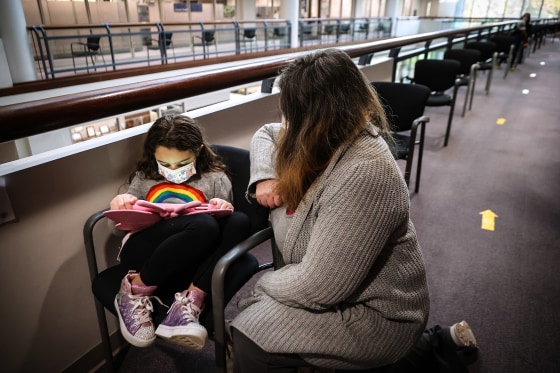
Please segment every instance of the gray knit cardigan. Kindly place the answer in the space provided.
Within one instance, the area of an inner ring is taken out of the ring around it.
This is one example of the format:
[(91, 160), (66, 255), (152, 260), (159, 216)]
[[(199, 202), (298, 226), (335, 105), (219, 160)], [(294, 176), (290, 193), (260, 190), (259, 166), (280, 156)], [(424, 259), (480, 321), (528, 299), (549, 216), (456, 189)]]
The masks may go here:
[[(385, 141), (380, 137), (371, 135), (376, 130), (370, 126), (370, 133), (365, 133), (348, 146), (344, 146), (336, 152), (327, 168), (308, 190), (291, 219), (281, 252), (285, 266), (275, 271), (264, 273), (255, 286), (252, 297), (241, 301), (239, 305), (241, 311), (231, 325), (246, 335), (268, 353), (296, 353), (313, 365), (327, 368), (352, 369), (381, 366), (394, 362), (406, 354), (418, 339), (425, 326), (429, 310), (429, 298), (424, 264), (414, 227), (409, 217), (409, 200), (408, 189)], [(280, 124), (264, 125), (253, 141), (260, 141), (259, 145), (252, 144), (252, 151), (260, 152), (252, 160), (262, 159), (265, 164), (260, 175), (252, 175), (252, 181), (273, 177), (270, 170), (274, 143)]]

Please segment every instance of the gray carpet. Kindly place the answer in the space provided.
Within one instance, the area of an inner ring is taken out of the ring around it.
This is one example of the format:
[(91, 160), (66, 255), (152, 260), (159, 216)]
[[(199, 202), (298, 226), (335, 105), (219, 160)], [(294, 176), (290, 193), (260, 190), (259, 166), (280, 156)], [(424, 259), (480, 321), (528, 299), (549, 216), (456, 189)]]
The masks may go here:
[[(469, 366), (470, 373), (560, 372), (560, 358), (557, 351), (560, 342), (560, 193), (560, 42), (550, 40), (503, 80), (503, 70), (496, 70), (488, 97), (483, 94), (484, 74), (478, 80), (472, 109), (463, 119), (460, 115), (465, 89), (461, 91), (448, 147), (442, 147), (448, 108), (428, 108), (425, 114), (432, 118), (427, 128), (427, 146), (425, 150), (420, 192), (411, 197), (411, 211), (426, 261), (431, 297), (431, 312), (429, 324), (451, 324), (466, 318), (473, 329), (480, 345), (479, 358)], [(129, 348), (119, 372), (213, 372), (213, 342), (209, 342), (203, 352), (193, 352), (159, 341), (148, 349)], [(497, 214), (494, 232), (481, 229), (481, 212), (488, 209)], [(249, 292), (251, 282), (227, 308), (228, 317), (234, 317), (236, 300)], [(505, 125), (496, 125), (497, 118), (506, 118)], [(259, 255), (267, 256), (267, 246), (262, 246)]]

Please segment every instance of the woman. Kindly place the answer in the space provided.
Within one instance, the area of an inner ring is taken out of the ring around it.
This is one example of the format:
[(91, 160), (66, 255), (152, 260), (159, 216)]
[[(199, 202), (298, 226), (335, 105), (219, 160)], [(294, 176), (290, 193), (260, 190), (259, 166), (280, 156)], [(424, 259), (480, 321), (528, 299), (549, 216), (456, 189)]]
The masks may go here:
[(388, 125), (380, 101), (368, 82), (348, 55), (338, 49), (327, 49), (298, 58), (284, 69), (279, 79), (280, 107), (283, 117), (283, 126), (269, 126), (270, 142), (262, 157), (274, 155), (277, 180), (274, 189), (290, 217), (281, 251), (284, 266), (276, 271), (265, 273), (255, 285), (253, 297), (239, 303), (242, 311), (232, 322), (236, 372), (268, 371), (295, 372), (300, 365), (340, 369), (360, 369), (385, 366), (402, 358), (418, 340), (426, 324), (429, 308), (428, 290), (423, 259), (412, 222), (409, 217), (409, 199), (407, 186), (384, 138), (390, 138)]

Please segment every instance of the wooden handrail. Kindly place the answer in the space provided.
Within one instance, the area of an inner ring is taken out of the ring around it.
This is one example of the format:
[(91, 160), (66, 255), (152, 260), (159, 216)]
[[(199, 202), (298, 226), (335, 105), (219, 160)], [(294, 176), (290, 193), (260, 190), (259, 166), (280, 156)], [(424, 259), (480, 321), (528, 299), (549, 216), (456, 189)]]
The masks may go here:
[[(4, 106), (0, 108), (0, 143), (63, 128), (132, 111), (139, 110), (246, 83), (257, 81), (277, 75), (280, 69), (293, 59), (293, 54), (284, 58), (280, 57), (274, 61), (232, 68), (226, 68), (198, 75), (163, 78), (156, 81), (141, 82), (110, 88), (101, 89), (70, 95)], [(412, 36), (394, 38), (356, 45), (351, 45), (339, 47), (354, 58), (365, 55), (423, 42), (434, 39), (463, 36), (476, 31), (488, 30), (516, 23), (509, 21), (455, 30), (438, 31)]]

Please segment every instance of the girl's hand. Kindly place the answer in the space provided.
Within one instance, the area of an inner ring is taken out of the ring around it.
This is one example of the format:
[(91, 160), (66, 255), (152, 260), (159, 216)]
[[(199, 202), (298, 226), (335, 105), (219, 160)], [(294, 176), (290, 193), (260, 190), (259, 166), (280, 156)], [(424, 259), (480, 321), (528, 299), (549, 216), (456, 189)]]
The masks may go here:
[(225, 200), (218, 198), (212, 198), (211, 200), (210, 198), (209, 204), (213, 205), (218, 209), (226, 209), (233, 210), (234, 208), (232, 204)]
[(132, 209), (132, 205), (137, 201), (137, 197), (134, 196), (130, 194), (120, 194), (113, 198), (110, 203), (110, 209), (113, 210), (117, 210)]

